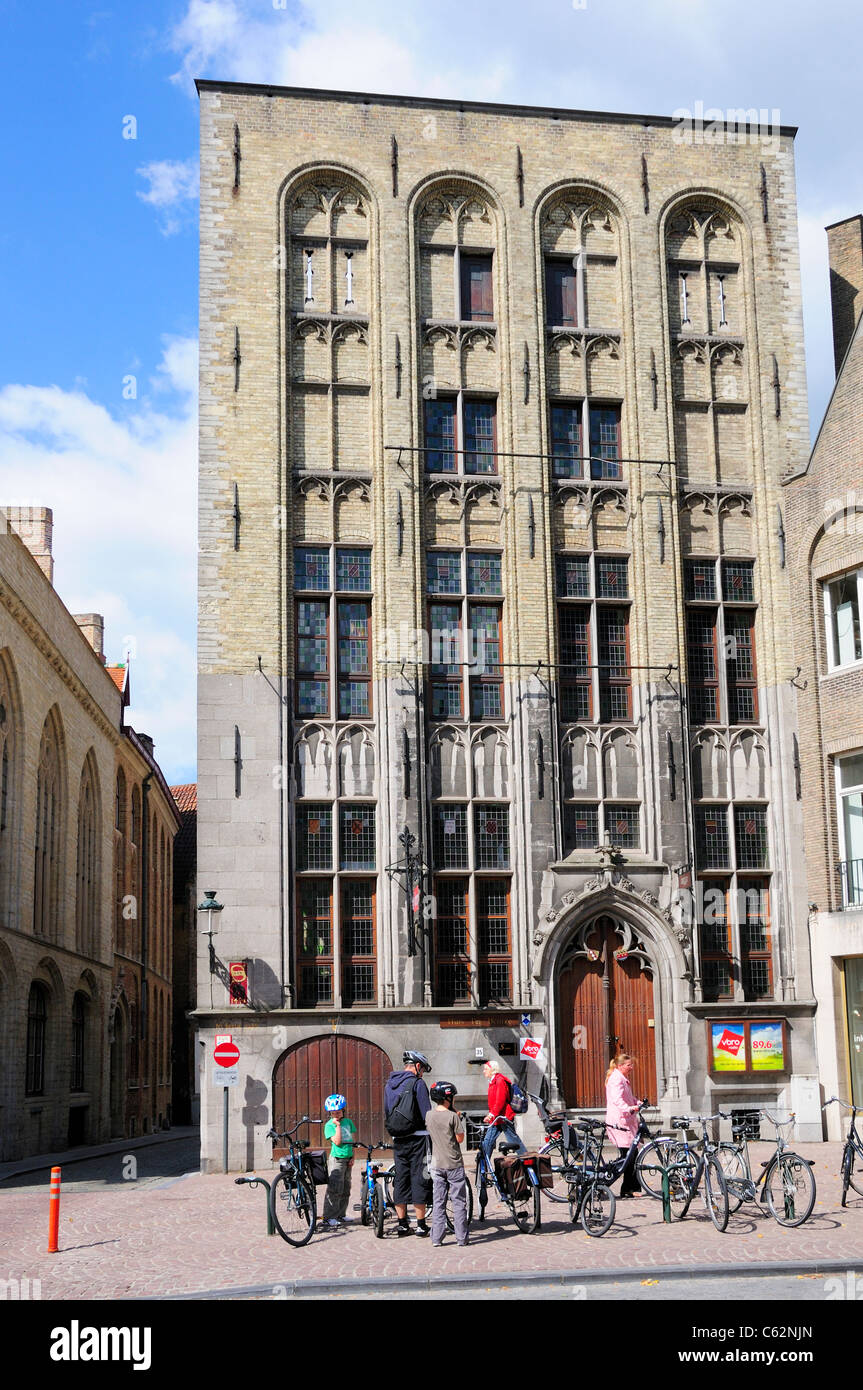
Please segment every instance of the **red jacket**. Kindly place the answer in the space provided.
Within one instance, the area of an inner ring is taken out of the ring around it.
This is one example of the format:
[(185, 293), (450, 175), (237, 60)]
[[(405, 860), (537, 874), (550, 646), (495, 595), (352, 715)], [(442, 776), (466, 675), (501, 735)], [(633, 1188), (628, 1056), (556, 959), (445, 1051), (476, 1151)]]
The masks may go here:
[(499, 1072), (490, 1081), (488, 1091), (488, 1110), (494, 1118), (502, 1116), (511, 1121), (515, 1118), (514, 1112), (510, 1104), (511, 1088), (507, 1078)]

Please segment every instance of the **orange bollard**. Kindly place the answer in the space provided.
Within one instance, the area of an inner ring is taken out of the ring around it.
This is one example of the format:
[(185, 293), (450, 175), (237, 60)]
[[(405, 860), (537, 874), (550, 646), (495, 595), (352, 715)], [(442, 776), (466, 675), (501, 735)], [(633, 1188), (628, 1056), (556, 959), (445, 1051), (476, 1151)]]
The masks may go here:
[(58, 1253), (58, 1240), (60, 1205), (61, 1167), (53, 1167), (51, 1171), (50, 1192), (49, 1200), (50, 1204), (49, 1213), (49, 1238), (48, 1253)]

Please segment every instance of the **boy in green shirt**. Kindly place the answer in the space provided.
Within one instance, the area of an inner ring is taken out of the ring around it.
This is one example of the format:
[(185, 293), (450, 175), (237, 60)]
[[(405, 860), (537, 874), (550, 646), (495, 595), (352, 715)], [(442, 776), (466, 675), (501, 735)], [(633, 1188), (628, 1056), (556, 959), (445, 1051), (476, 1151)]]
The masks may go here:
[(357, 1127), (345, 1114), (347, 1102), (345, 1097), (339, 1094), (332, 1094), (325, 1101), (325, 1109), (330, 1117), (325, 1125), (324, 1138), (331, 1140), (330, 1169), (323, 1213), (324, 1224), (331, 1229), (335, 1229), (345, 1221), (350, 1194), (353, 1159), (353, 1146)]

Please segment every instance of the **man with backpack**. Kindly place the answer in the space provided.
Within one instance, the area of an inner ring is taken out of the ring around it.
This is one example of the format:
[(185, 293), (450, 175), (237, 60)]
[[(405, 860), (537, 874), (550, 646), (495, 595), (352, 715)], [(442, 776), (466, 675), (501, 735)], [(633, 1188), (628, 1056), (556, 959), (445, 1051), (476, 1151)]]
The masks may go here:
[(407, 1049), (403, 1054), (403, 1070), (392, 1072), (386, 1084), (384, 1102), (386, 1128), (393, 1139), (395, 1174), (393, 1186), (393, 1196), (398, 1222), (397, 1233), (399, 1237), (412, 1234), (407, 1212), (407, 1203), (413, 1203), (417, 1219), (416, 1234), (425, 1237), (431, 1233), (425, 1219), (427, 1206), (432, 1200), (432, 1184), (426, 1163), (428, 1139), (425, 1118), (431, 1107), (430, 1093), (422, 1075), (431, 1071), (431, 1065), (422, 1053)]
[(508, 1143), (517, 1144), (520, 1154), (527, 1151), (515, 1129), (513, 1121), (516, 1113), (523, 1113), (527, 1106), (527, 1101), (521, 1088), (510, 1082), (502, 1072), (496, 1060), (488, 1060), (483, 1067), (483, 1074), (488, 1083), (488, 1112), (485, 1116), (485, 1122), (489, 1127), (482, 1141), (485, 1154), (490, 1161), (499, 1137), (503, 1135)]

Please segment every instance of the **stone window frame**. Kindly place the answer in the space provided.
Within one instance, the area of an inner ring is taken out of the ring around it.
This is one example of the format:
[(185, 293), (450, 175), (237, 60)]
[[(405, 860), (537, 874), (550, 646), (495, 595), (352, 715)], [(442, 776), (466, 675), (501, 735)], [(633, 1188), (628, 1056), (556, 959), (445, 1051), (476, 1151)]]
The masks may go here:
[(844, 802), (848, 797), (860, 795), (863, 801), (863, 774), (858, 782), (843, 787), (842, 764), (853, 759), (863, 759), (863, 748), (849, 750), (833, 756), (833, 770), (837, 824), (837, 835), (839, 854), (837, 869), (840, 875), (839, 893), (841, 900), (839, 906), (844, 909), (863, 910), (863, 859), (850, 859), (848, 853)]
[[(756, 630), (759, 607), (757, 588), (756, 560), (749, 556), (720, 555), (684, 558), (684, 584), (686, 624), (687, 686), (692, 684), (694, 692), (702, 689), (716, 691), (716, 713), (714, 719), (694, 721), (691, 716), (692, 700), (689, 705), (691, 728), (746, 728), (763, 726), (759, 714)], [(694, 664), (690, 632), (690, 615), (711, 614), (715, 677), (703, 677), (704, 685), (700, 686), (691, 680)], [(733, 663), (730, 628), (748, 615), (750, 674), (740, 678), (729, 669)], [(731, 591), (726, 583), (727, 573), (744, 565), (752, 569), (751, 597), (737, 599), (728, 595)], [(744, 690), (752, 692), (752, 718), (731, 720), (736, 693)], [(691, 578), (695, 570), (704, 571), (713, 568), (713, 585), (705, 598), (696, 597), (696, 586)]]
[[(587, 552), (556, 550), (555, 555), (555, 650), (559, 656), (560, 622), (561, 607), (589, 609), (588, 622), (587, 667), (590, 677), (589, 714), (564, 720), (559, 710), (558, 717), (559, 723), (601, 726), (634, 724), (630, 631), (634, 599), (629, 589), (631, 555), (615, 552), (595, 551)], [(608, 612), (615, 608), (626, 610), (626, 679), (610, 675), (603, 677), (598, 664), (601, 655), (599, 612)], [(560, 593), (560, 560), (568, 558), (589, 560), (590, 594), (571, 597)], [(627, 563), (626, 593), (613, 596), (601, 593), (596, 568), (603, 560)], [(624, 686), (627, 692), (627, 712), (624, 716), (612, 715), (603, 718), (604, 697)], [(559, 662), (557, 682), (559, 687), (567, 679)], [(574, 676), (572, 683), (578, 683)]]
[[(293, 561), (300, 550), (326, 551), (328, 555), (327, 587), (297, 587), (295, 565), (293, 589), (295, 660), (294, 704), (297, 719), (317, 722), (370, 723), (374, 722), (373, 635), (373, 589), (340, 588), (338, 577), (338, 552), (360, 551), (368, 552), (370, 567), (372, 560), (372, 545), (347, 542), (309, 542), (295, 543)], [(300, 637), (298, 626), (299, 601), (327, 604), (326, 646), (327, 658), (326, 672), (318, 672), (318, 678), (327, 682), (327, 708), (325, 712), (305, 712), (300, 709), (300, 679), (312, 679), (310, 672), (300, 675), (297, 663)], [(342, 671), (340, 655), (339, 620), (342, 605), (351, 603), (365, 605), (367, 615), (368, 673), (364, 675)], [(340, 713), (340, 694), (343, 681), (359, 681), (368, 687), (368, 709), (362, 714)]]
[[(478, 725), (507, 723), (506, 686), (503, 675), (503, 628), (504, 622), (503, 553), (500, 547), (432, 545), (425, 549), (425, 580), (427, 620), (429, 637), (428, 698), (429, 719), (436, 724), (451, 722)], [(494, 608), (497, 612), (497, 638), (498, 658), (491, 675), (487, 670), (474, 675), (469, 663), (475, 659), (473, 642), (465, 649), (466, 636), (473, 633), (472, 616), (479, 608)], [(453, 652), (441, 649), (440, 636), (436, 639), (430, 618), (434, 607), (459, 608), (458, 662), (435, 661), (435, 656), (443, 657)], [(435, 590), (430, 587), (429, 557), (437, 555), (457, 555), (459, 562), (459, 587), (457, 593), (449, 588)], [(484, 593), (472, 590), (469, 580), (472, 560), (483, 556), (499, 562), (500, 583), (499, 592)], [(432, 687), (436, 683), (459, 688), (459, 712), (435, 714), (433, 710)], [(473, 698), (478, 689), (486, 686), (494, 687), (498, 691), (499, 713), (495, 715), (473, 714)], [(433, 674), (432, 664), (445, 668), (457, 665), (461, 668), (457, 677), (454, 672)]]
[[(856, 567), (822, 578), (825, 632), (825, 649), (828, 674), (863, 667), (863, 567)], [(847, 581), (856, 577), (857, 633), (855, 648), (859, 643), (861, 655), (848, 660), (837, 659), (838, 635), (835, 628), (835, 615), (834, 600), (832, 592), (833, 586), (842, 581)]]
[[(777, 936), (771, 913), (771, 898), (773, 874), (768, 801), (739, 800), (698, 801), (693, 809), (696, 826), (696, 881), (704, 895), (719, 888), (725, 895), (725, 917), (728, 947), (724, 953), (708, 942), (706, 912), (708, 905), (700, 892), (695, 895), (699, 906), (698, 938), (700, 962), (722, 960), (727, 961), (732, 990), (706, 1002), (743, 1002), (775, 998), (776, 963), (775, 954)], [(739, 822), (747, 811), (754, 811), (764, 818), (765, 861), (761, 866), (742, 863), (739, 851)], [(702, 865), (698, 825), (698, 817), (711, 815), (724, 823), (727, 852), (724, 864)], [(767, 905), (766, 922), (767, 946), (754, 948), (745, 941), (745, 929), (749, 914), (750, 892), (758, 891)], [(747, 967), (762, 961), (767, 963), (767, 992), (756, 994), (746, 987)]]

